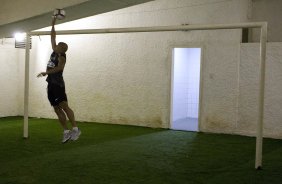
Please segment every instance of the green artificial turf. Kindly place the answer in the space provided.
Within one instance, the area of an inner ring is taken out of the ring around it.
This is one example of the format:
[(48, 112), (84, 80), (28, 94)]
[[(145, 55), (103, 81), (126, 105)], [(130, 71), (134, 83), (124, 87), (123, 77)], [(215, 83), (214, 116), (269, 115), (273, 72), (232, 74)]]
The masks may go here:
[(84, 184), (90, 183), (137, 184), (141, 183), (148, 184), (225, 184), (263, 184), (282, 184), (282, 140), (264, 139), (263, 170), (259, 171), (254, 170), (255, 138), (229, 135), (210, 134), (147, 128), (131, 126), (112, 125), (93, 123), (78, 123), (83, 133), (78, 141), (61, 144), (62, 131), (57, 120), (41, 119), (30, 118), (29, 131), (30, 138), (22, 139), (22, 133), (23, 117), (9, 117), (0, 119), (0, 184), (17, 184), (34, 183), (42, 184), (46, 183), (55, 184), (75, 183)]

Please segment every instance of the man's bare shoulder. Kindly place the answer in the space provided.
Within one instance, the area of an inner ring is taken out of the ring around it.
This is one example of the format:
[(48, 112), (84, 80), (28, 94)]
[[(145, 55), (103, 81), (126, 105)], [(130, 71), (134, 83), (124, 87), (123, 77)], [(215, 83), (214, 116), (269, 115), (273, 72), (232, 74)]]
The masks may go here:
[(61, 62), (66, 62), (66, 58), (65, 55), (59, 55), (58, 60)]

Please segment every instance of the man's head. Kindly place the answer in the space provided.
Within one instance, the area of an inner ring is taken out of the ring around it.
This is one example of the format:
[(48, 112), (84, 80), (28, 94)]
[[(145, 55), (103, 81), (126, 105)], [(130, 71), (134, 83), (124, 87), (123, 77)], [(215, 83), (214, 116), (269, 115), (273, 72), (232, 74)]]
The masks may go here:
[(57, 46), (56, 47), (55, 52), (60, 53), (65, 53), (68, 49), (68, 45), (67, 44), (63, 42), (59, 42)]

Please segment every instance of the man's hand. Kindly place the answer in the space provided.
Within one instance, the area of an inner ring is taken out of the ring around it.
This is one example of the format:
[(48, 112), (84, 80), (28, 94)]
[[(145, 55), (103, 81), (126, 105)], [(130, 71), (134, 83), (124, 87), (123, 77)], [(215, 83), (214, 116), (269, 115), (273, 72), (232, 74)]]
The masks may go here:
[(46, 76), (48, 74), (46, 72), (42, 72), (37, 75), (38, 79), (40, 77)]

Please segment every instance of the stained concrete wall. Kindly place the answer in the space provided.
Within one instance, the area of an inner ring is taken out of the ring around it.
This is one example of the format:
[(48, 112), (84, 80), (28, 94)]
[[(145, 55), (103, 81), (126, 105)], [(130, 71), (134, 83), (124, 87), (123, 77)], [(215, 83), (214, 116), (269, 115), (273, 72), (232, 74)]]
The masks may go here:
[(204, 60), (202, 64), (203, 69), (202, 70), (202, 98), (201, 109), (200, 126), (200, 130), (210, 132), (233, 133), (235, 126), (236, 128), (237, 114), (237, 108), (238, 104), (237, 100), (238, 96), (238, 71), (239, 52), (240, 48), (239, 43), (225, 43), (223, 42), (219, 43), (217, 42), (208, 44), (203, 51), (204, 53)]
[(19, 99), (19, 86), (18, 88), (19, 80), (19, 75), (21, 70), (18, 66), (19, 59), (19, 55), (18, 50), (14, 48), (14, 40), (12, 39), (6, 39), (4, 40), (0, 40), (0, 85), (1, 83), (0, 92), (0, 117), (10, 116), (14, 116), (19, 115), (19, 103), (23, 102)]
[[(238, 123), (236, 128), (236, 132), (247, 135), (254, 135), (256, 131), (257, 120), (258, 116), (258, 106), (259, 98), (258, 100), (259, 80), (259, 44), (250, 43), (248, 44), (242, 44), (241, 49), (240, 74), (239, 108), (238, 119)], [(264, 135), (269, 137), (282, 138), (282, 127), (281, 123), (282, 117), (282, 98), (281, 94), (282, 88), (282, 43), (268, 43), (267, 48), (266, 72), (265, 87), (265, 103), (264, 110), (265, 108), (264, 119)]]

